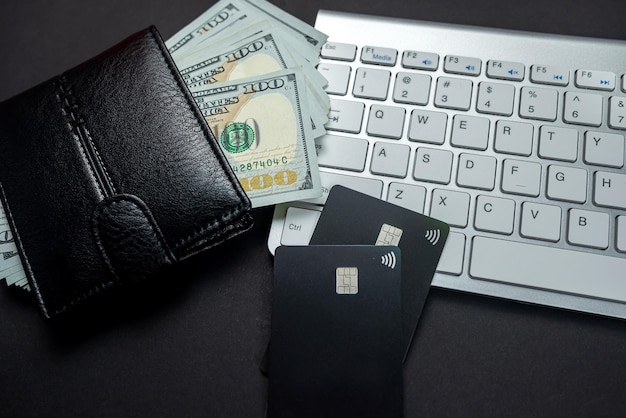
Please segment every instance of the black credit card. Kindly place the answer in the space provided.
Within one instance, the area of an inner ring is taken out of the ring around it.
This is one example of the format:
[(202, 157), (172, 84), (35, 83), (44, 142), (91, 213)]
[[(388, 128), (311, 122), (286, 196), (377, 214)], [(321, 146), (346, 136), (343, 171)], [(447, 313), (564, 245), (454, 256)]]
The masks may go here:
[(404, 358), (408, 352), (438, 263), (449, 232), (449, 225), (438, 220), (341, 186), (334, 186), (331, 190), (310, 242), (311, 245), (396, 245), (401, 248), (403, 255), (402, 278), (402, 316), (403, 340), (405, 349)]
[(401, 417), (403, 412), (402, 359), (403, 355), (401, 313), (401, 251), (397, 246), (283, 246), (276, 249), (272, 300), (271, 341), (269, 348), (269, 374), (268, 417), (290, 416), (305, 417), (334, 416), (349, 417)]

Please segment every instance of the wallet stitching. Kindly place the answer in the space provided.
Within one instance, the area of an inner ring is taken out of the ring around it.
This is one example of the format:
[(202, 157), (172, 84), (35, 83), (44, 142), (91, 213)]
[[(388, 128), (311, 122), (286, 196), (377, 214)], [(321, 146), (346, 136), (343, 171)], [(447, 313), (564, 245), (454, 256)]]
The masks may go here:
[(80, 113), (74, 111), (73, 109), (78, 107), (77, 102), (72, 93), (71, 89), (67, 87), (67, 82), (64, 76), (58, 77), (58, 85), (60, 93), (57, 93), (56, 98), (61, 107), (61, 111), (66, 120), (67, 126), (75, 141), (98, 190), (101, 200), (108, 194), (104, 191), (104, 187), (98, 179), (96, 172), (95, 164), (90, 161), (86, 150), (81, 138), (88, 141), (97, 161), (97, 163), (106, 178), (107, 185), (111, 190), (112, 194), (116, 194), (116, 190), (106, 167), (87, 127)]
[[(177, 69), (173, 67), (171, 59), (168, 59), (167, 51), (159, 40), (160, 40), (158, 33), (154, 27), (150, 27), (150, 32), (161, 53), (161, 55), (183, 95), (193, 115), (198, 118), (195, 108), (195, 104), (185, 92), (187, 87), (183, 84), (179, 78)], [(215, 144), (207, 139), (207, 142), (217, 156), (218, 162), (224, 171), (229, 182), (242, 201), (238, 205), (233, 208), (226, 214), (222, 216), (222, 222), (227, 221), (241, 214), (245, 209), (245, 203), (243, 203), (247, 197), (240, 192), (239, 185), (234, 181), (231, 176), (227, 174), (230, 169), (219, 156), (222, 151), (219, 149), (215, 150)], [(178, 249), (197, 238), (208, 230), (220, 225), (220, 221), (214, 219), (210, 224), (203, 226), (191, 233), (185, 238), (180, 239), (178, 243), (173, 247)], [(203, 121), (199, 121), (199, 125), (206, 138), (211, 138), (211, 134), (208, 132), (208, 128)]]

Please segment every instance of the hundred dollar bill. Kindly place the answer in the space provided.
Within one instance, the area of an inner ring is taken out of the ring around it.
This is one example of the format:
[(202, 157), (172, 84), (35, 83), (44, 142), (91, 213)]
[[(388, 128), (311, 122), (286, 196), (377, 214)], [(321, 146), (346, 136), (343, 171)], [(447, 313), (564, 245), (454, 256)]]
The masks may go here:
[[(296, 60), (290, 55), (287, 44), (280, 36), (264, 31), (253, 33), (256, 29), (252, 27), (249, 32), (244, 34), (244, 40), (231, 45), (225, 50), (218, 53), (211, 51), (198, 51), (193, 55), (182, 61), (179, 70), (191, 92), (201, 91), (216, 83), (229, 82), (234, 80), (267, 74), (281, 70), (300, 66)], [(311, 116), (314, 138), (325, 134), (324, 126), (327, 122), (330, 105), (328, 96), (323, 89), (318, 78), (323, 76), (311, 66), (302, 67), (308, 92), (306, 98)]]
[(308, 120), (307, 102), (301, 98), (307, 93), (301, 69), (289, 69), (265, 75), (218, 84), (206, 89), (192, 93), (242, 186), (250, 198), (253, 208), (296, 200), (318, 197), (322, 194), (314, 140)]
[(166, 41), (166, 46), (174, 59), (185, 55), (192, 47), (234, 25), (240, 25), (263, 16), (280, 25), (291, 34), (290, 41), (301, 51), (303, 56), (308, 60), (316, 62), (319, 56), (319, 52), (327, 37), (312, 27), (265, 1), (257, 0), (254, 3), (242, 0), (220, 0), (210, 8)]
[(4, 208), (0, 203), (0, 281), (5, 278), (7, 286), (19, 283), (20, 286), (27, 288), (28, 284), (26, 279), (26, 275), (16, 246), (14, 240), (12, 232), (5, 214)]

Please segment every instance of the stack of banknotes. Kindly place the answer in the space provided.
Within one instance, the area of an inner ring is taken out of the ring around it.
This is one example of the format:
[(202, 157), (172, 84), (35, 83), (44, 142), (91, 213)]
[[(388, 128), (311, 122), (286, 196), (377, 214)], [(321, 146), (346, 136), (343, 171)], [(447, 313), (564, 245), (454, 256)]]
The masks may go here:
[[(327, 38), (324, 34), (265, 0), (220, 0), (165, 42), (184, 80), (253, 206), (258, 207), (321, 196), (321, 188), (314, 139), (324, 134), (330, 108), (329, 98), (323, 89), (327, 82), (315, 68), (319, 61), (320, 51)], [(0, 280), (5, 279), (7, 285), (20, 287), (30, 290), (4, 209), (0, 206)]]

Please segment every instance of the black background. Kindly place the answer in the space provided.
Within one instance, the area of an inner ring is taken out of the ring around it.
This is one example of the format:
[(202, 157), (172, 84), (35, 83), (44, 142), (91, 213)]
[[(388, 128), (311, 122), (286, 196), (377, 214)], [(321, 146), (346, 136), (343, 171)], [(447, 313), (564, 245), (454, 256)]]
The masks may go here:
[[(254, 211), (256, 225), (252, 231), (183, 264), (168, 276), (122, 295), (59, 325), (44, 323), (29, 297), (0, 287), (0, 416), (175, 416), (263, 417), (267, 394), (267, 381), (259, 372), (258, 365), (270, 331), (272, 259), (265, 245), (272, 211), (268, 208)], [(613, 416), (623, 414), (626, 373), (626, 324), (622, 321), (435, 289), (431, 291), (405, 369), (405, 416)], [(156, 24), (165, 40), (212, 5), (212, 1), (45, 1), (3, 0), (0, 4), (0, 101), (78, 64), (147, 25)], [(626, 2), (619, 0), (577, 0), (477, 1), (434, 0), (411, 2), (402, 0), (368, 1), (307, 0), (303, 1), (272, 1), (312, 25), (318, 8), (516, 29), (621, 39), (626, 39)]]

